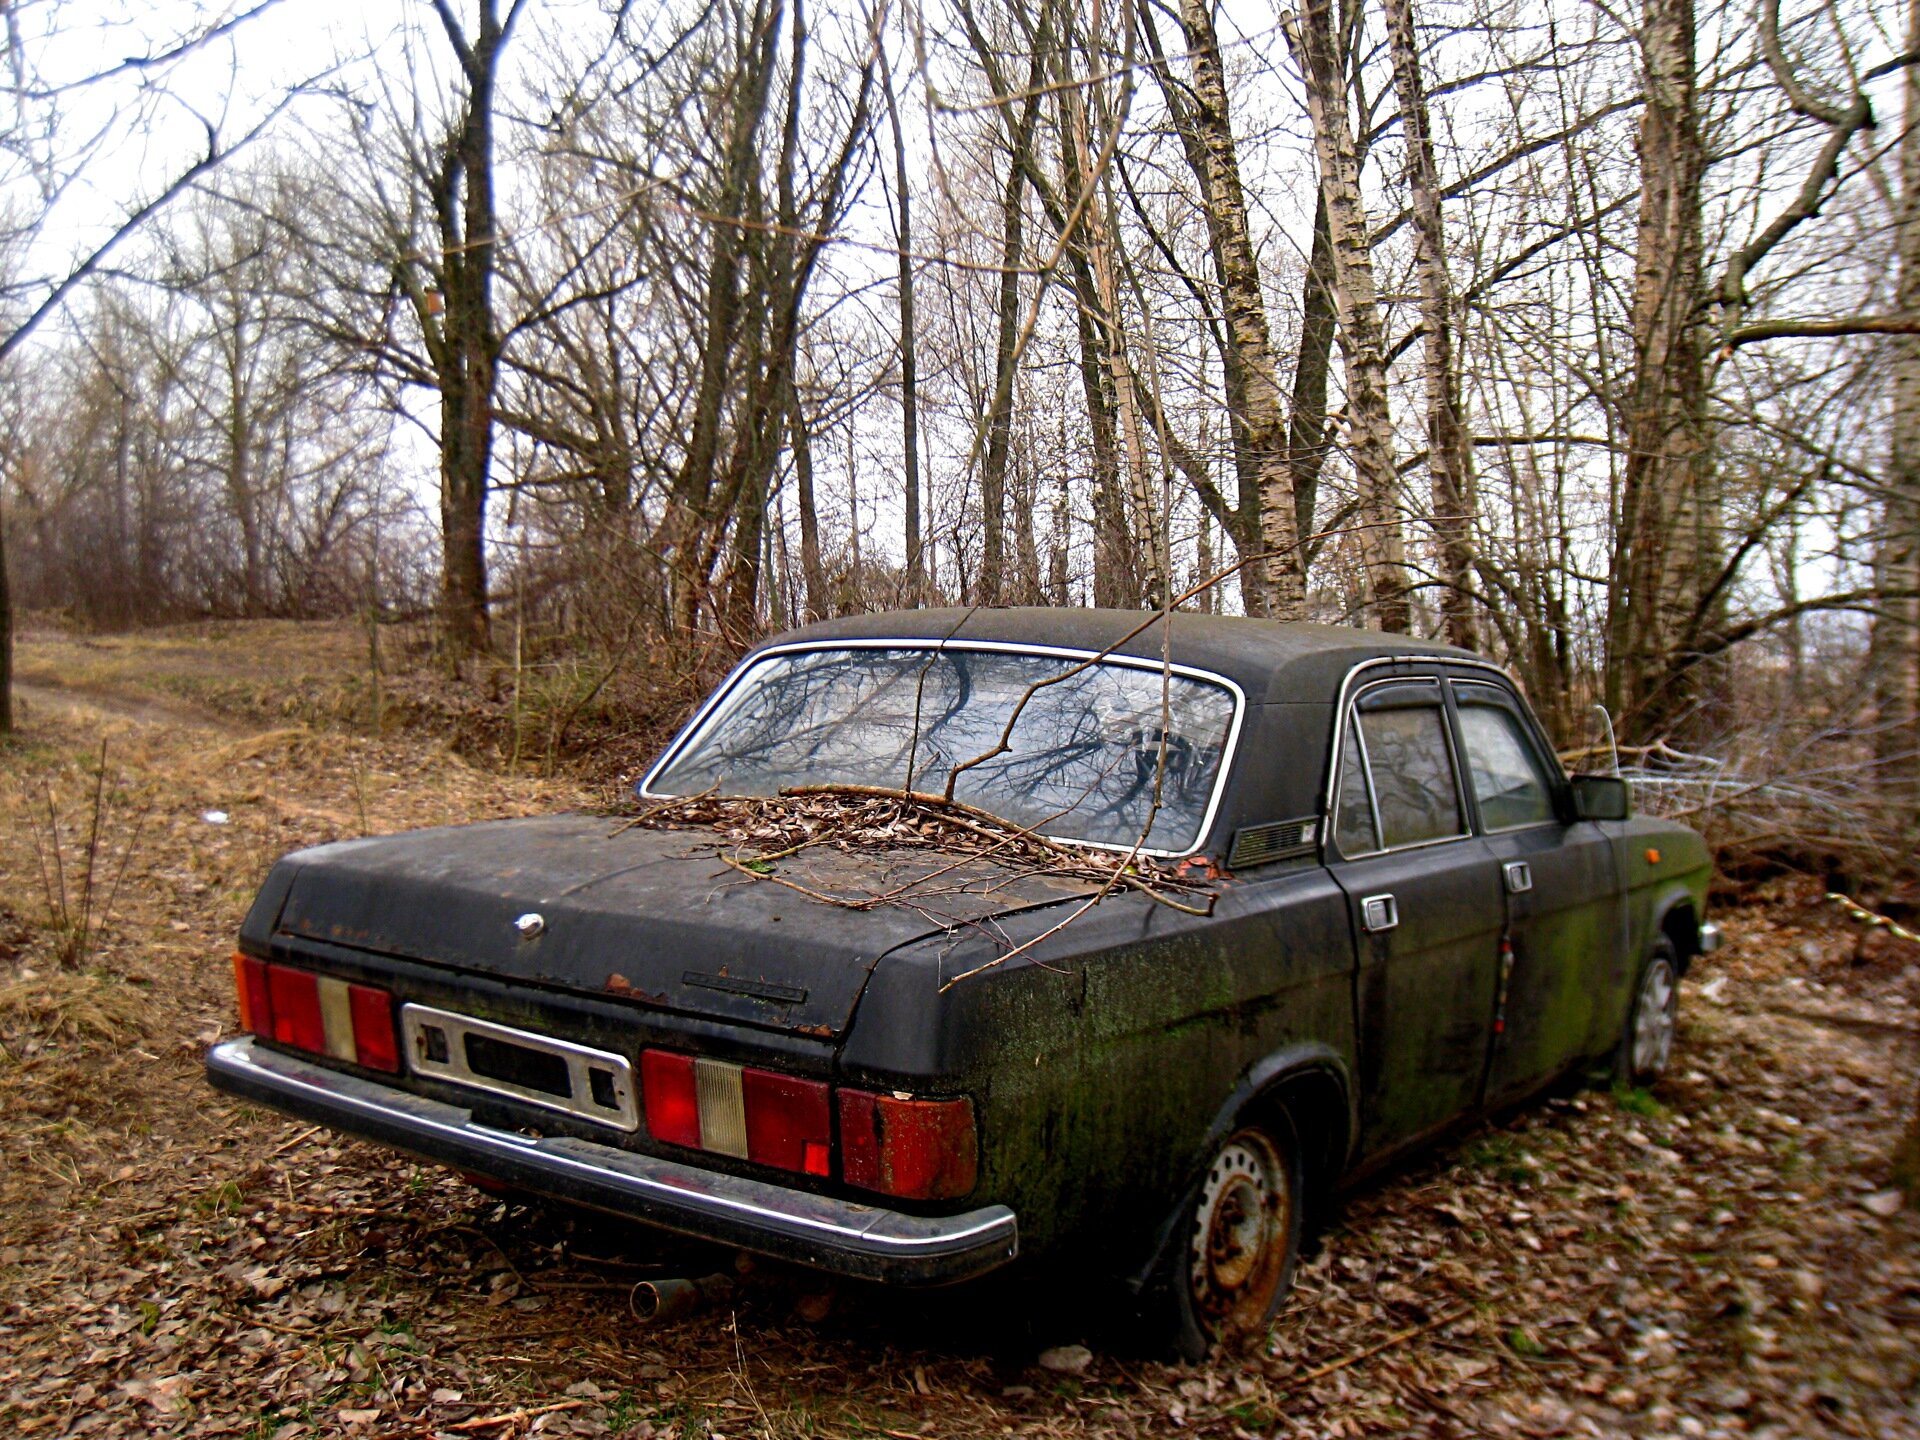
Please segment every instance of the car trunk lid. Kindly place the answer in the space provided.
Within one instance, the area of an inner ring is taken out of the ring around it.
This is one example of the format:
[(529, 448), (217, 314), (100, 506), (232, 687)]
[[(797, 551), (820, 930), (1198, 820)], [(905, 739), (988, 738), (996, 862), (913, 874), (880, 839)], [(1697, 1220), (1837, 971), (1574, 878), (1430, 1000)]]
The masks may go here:
[[(885, 953), (930, 933), (1092, 893), (1093, 885), (933, 849), (877, 847), (854, 855), (824, 847), (781, 859), (764, 874), (735, 867), (711, 830), (638, 828), (610, 818), (574, 815), (494, 822), (337, 843), (289, 857), (294, 870), (275, 929), (286, 935), (674, 1011), (834, 1037), (843, 1033), (874, 964)], [(917, 888), (911, 903), (872, 901), (940, 871), (937, 880)]]

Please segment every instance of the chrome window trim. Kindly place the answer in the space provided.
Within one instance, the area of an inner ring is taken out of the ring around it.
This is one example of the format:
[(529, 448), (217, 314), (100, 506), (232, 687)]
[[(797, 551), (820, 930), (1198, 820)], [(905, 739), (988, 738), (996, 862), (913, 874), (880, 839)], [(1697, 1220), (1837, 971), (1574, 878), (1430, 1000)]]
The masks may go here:
[[(959, 650), (1091, 661), (1158, 673), (1167, 672), (1222, 687), (1233, 699), (1233, 712), (1215, 783), (1192, 846), (1177, 851), (1140, 847), (1139, 856), (1176, 861), (1205, 851), (1230, 778), (1247, 711), (1247, 699), (1241, 686), (1228, 676), (1201, 667), (1098, 651), (1019, 642), (925, 637), (864, 637), (842, 640), (806, 640), (765, 647), (748, 653), (702, 705), (640, 780), (637, 793), (644, 799), (677, 798), (652, 790), (654, 778), (670, 766), (702, 730), (711, 715), (754, 664), (774, 656), (804, 652), (860, 649)], [(1118, 853), (1134, 853), (1134, 846), (1073, 838), (1046, 836), (1059, 843)]]
[[(1395, 681), (1431, 680), (1445, 688), (1444, 666), (1483, 670), (1507, 682), (1506, 672), (1491, 662), (1472, 658), (1426, 653), (1376, 656), (1352, 666), (1344, 675), (1335, 705), (1333, 739), (1323, 800), (1322, 863), (1329, 861), (1328, 847), (1333, 841), (1332, 829), (1340, 780), (1339, 754), (1357, 695), (1354, 685), (1363, 672), (1382, 667), (1409, 665), (1425, 668), (1428, 673), (1385, 677)], [(1464, 833), (1397, 847), (1389, 847), (1359, 855), (1340, 855), (1342, 860), (1357, 860), (1450, 844), (1476, 837), (1463, 788), (1464, 782), (1450, 722), (1444, 726), (1453, 763), (1457, 797), (1462, 817), (1470, 826)], [(1384, 838), (1376, 819), (1376, 838)], [(1371, 800), (1372, 780), (1369, 768), (1368, 779)], [(1364, 762), (1364, 732), (1360, 734)], [(1374, 681), (1365, 681), (1360, 688), (1368, 688)]]
[[(1557, 813), (1545, 819), (1498, 827), (1486, 826), (1477, 793), (1474, 797), (1474, 811), (1480, 822), (1481, 833), (1488, 835), (1512, 834), (1551, 827), (1567, 828)], [(1517, 698), (1512, 691), (1487, 681), (1474, 679), (1459, 682), (1464, 687), (1479, 686), (1492, 692), (1498, 699), (1493, 702), (1470, 700), (1466, 703), (1508, 710), (1513, 699)], [(1522, 716), (1516, 716), (1521, 722), (1522, 744), (1537, 763), (1541, 757), (1541, 748)], [(1551, 756), (1552, 772), (1557, 772), (1562, 785), (1567, 784), (1563, 768), (1559, 764), (1557, 756)], [(1554, 773), (1548, 773), (1548, 801), (1558, 806), (1554, 791)], [(1461, 702), (1456, 694), (1456, 709)], [(1465, 780), (1467, 767), (1462, 767)]]
[[(1369, 809), (1370, 818), (1376, 844), (1375, 849), (1363, 852), (1369, 854), (1381, 852), (1379, 848), (1384, 841), (1384, 830), (1377, 803), (1377, 791), (1373, 778), (1369, 751), (1363, 726), (1356, 725), (1353, 732)], [(1344, 788), (1344, 775), (1340, 781)]]

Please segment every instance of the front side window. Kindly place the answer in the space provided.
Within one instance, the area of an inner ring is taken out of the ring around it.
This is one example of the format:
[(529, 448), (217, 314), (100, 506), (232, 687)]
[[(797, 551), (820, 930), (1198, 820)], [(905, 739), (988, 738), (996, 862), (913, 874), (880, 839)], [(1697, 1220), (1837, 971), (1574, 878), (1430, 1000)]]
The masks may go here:
[(1145, 833), (1144, 849), (1179, 854), (1199, 845), (1222, 773), (1236, 712), (1235, 695), (1222, 683), (1109, 660), (1092, 662), (1028, 652), (904, 645), (896, 647), (810, 649), (771, 654), (754, 661), (645, 787), (649, 795), (772, 795), (794, 786), (854, 785), (942, 792), (953, 774), (955, 799), (1055, 838), (1131, 848)]
[(1461, 737), (1483, 828), (1492, 832), (1548, 822), (1556, 819), (1551, 789), (1543, 767), (1512, 712), (1500, 704), (1475, 702), (1469, 691), (1485, 687), (1457, 687)]
[[(1364, 699), (1359, 714), (1383, 846), (1390, 849), (1454, 837), (1465, 833), (1438, 686), (1396, 684), (1387, 694), (1391, 698), (1370, 708)], [(1430, 691), (1433, 699), (1408, 702), (1400, 697)]]

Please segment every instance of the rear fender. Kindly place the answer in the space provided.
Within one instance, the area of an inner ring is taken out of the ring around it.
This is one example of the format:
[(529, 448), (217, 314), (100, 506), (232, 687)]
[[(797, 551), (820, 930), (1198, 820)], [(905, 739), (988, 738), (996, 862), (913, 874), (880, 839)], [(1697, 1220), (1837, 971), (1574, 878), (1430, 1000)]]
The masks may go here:
[[(1310, 1085), (1327, 1101), (1337, 1091), (1336, 1112), (1330, 1117), (1319, 1115), (1311, 1137), (1300, 1137), (1317, 1151), (1302, 1157), (1311, 1188), (1326, 1193), (1347, 1168), (1354, 1136), (1359, 1132), (1347, 1063), (1337, 1051), (1322, 1042), (1308, 1041), (1286, 1046), (1252, 1065), (1221, 1104), (1198, 1147), (1194, 1162), (1197, 1167), (1236, 1129), (1271, 1108), (1287, 1104), (1288, 1092)], [(1184, 1192), (1173, 1200), (1156, 1234), (1147, 1264), (1126, 1282), (1136, 1294), (1148, 1288), (1160, 1273), (1186, 1215)], [(1304, 1130), (1303, 1116), (1293, 1122)]]

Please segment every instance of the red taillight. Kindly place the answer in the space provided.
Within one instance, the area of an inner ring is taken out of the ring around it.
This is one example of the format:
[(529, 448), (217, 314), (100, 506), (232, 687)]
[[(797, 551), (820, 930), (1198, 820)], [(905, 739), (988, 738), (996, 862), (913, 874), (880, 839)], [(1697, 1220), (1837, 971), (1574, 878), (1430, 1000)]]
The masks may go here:
[(233, 962), (241, 1028), (250, 1033), (271, 1034), (271, 1008), (267, 985), (267, 966), (264, 961), (235, 952)]
[(977, 1139), (970, 1100), (923, 1100), (845, 1089), (836, 1092), (825, 1083), (652, 1048), (641, 1054), (641, 1079), (648, 1130), (656, 1141), (748, 1159), (756, 1163), (824, 1178), (832, 1175), (832, 1113), (837, 1092), (841, 1151), (840, 1174), (847, 1183), (902, 1198), (947, 1200), (971, 1193), (977, 1176)]
[(842, 1176), (846, 1183), (904, 1198), (935, 1199), (963, 1197), (973, 1189), (977, 1172), (977, 1144), (971, 1103), (968, 1099), (938, 1100), (901, 1099), (890, 1095), (843, 1089), (838, 1092), (842, 1153)]
[(315, 1053), (327, 1053), (327, 1040), (324, 1014), (321, 1008), (318, 977), (311, 973), (270, 964), (266, 969), (270, 1011), (271, 1037), (277, 1042)]
[(392, 1010), (392, 997), (387, 991), (235, 954), (233, 962), (242, 1029), (292, 1047), (394, 1074), (401, 1068)]
[(393, 1073), (400, 1071), (399, 1053), (393, 1022), (392, 997), (387, 991), (354, 983), (348, 987), (352, 1031), (357, 1063), (367, 1068)]
[(831, 1094), (828, 1084), (720, 1061), (651, 1049), (641, 1055), (641, 1080), (648, 1130), (657, 1141), (738, 1157), (785, 1170), (823, 1177), (831, 1173)]
[(826, 1084), (756, 1069), (742, 1069), (741, 1082), (749, 1158), (756, 1162), (818, 1176), (828, 1175), (831, 1138), (829, 1088)]
[(693, 1057), (649, 1048), (641, 1056), (641, 1079), (648, 1130), (656, 1140), (692, 1148), (701, 1148), (699, 1113)]

